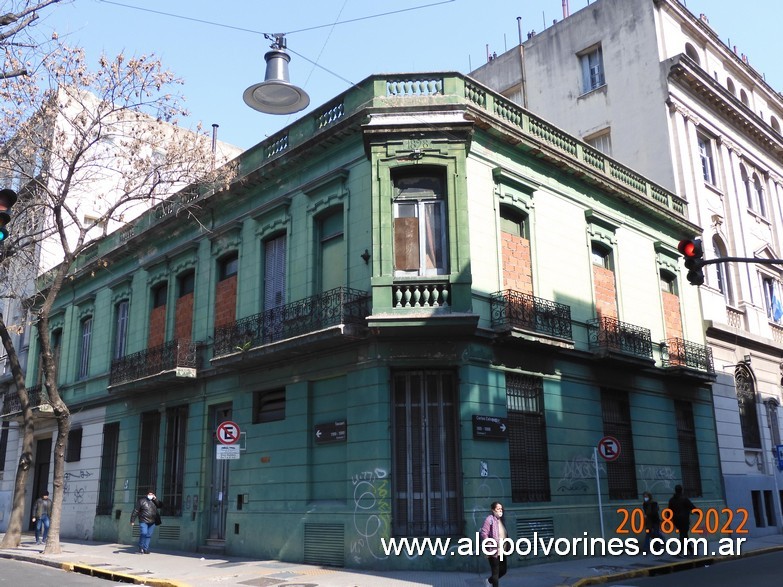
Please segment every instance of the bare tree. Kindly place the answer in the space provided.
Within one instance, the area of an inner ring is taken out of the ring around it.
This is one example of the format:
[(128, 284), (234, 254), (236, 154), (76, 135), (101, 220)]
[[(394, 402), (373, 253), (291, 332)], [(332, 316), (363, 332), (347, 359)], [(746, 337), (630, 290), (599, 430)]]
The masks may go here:
[[(58, 44), (55, 49), (43, 58), (34, 75), (4, 79), (0, 88), (7, 118), (22, 121), (0, 155), (0, 172), (19, 193), (26, 220), (19, 228), (15, 216), (12, 234), (23, 229), (17, 240), (9, 242), (3, 263), (12, 266), (17, 255), (34, 258), (39, 275), (36, 290), (28, 295), (35, 312), (34, 324), (39, 340), (41, 378), (57, 423), (54, 457), (51, 528), (44, 553), (60, 553), (59, 533), (64, 484), (64, 459), (70, 423), (70, 410), (60, 395), (57, 380), (56, 350), (52, 348), (49, 318), (54, 303), (76, 262), (89, 245), (183, 188), (205, 191), (220, 189), (232, 177), (232, 166), (222, 164), (239, 150), (215, 154), (210, 138), (199, 127), (188, 131), (177, 125), (185, 114), (181, 98), (173, 89), (182, 82), (169, 73), (154, 56), (101, 58), (95, 70), (88, 68), (83, 51)], [(188, 198), (176, 198), (172, 202), (187, 202)]]
[[(0, 73), (0, 78), (16, 77), (28, 74), (27, 66), (22, 65), (21, 51), (33, 48), (38, 45), (31, 37), (20, 38), (39, 17), (39, 11), (62, 0), (4, 0), (0, 16), (0, 46), (4, 50), (6, 58), (4, 65)], [(8, 59), (10, 53), (14, 55), (13, 59)]]

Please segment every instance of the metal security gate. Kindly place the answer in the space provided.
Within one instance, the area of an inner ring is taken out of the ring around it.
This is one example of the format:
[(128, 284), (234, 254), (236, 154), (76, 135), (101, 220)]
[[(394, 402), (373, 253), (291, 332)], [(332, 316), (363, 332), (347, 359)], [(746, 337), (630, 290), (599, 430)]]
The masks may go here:
[(393, 378), (394, 416), (394, 486), (393, 525), (395, 536), (433, 536), (458, 534), (462, 529), (458, 477), (459, 465), (457, 423), (457, 383), (455, 374), (450, 371), (429, 370), (396, 372)]

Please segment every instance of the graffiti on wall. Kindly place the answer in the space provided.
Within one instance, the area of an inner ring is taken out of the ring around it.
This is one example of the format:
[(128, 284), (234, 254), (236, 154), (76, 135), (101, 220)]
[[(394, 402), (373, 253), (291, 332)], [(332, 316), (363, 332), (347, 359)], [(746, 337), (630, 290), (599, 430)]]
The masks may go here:
[(668, 466), (644, 465), (638, 466), (638, 478), (641, 483), (642, 491), (648, 491), (654, 494), (657, 489), (665, 490), (673, 490), (675, 475), (673, 468)]
[(83, 503), (86, 489), (86, 485), (76, 485), (71, 483), (72, 480), (85, 479), (89, 479), (94, 474), (88, 470), (78, 470), (80, 471), (68, 472), (64, 472), (63, 500), (66, 504), (69, 500), (76, 504)]
[(363, 471), (352, 476), (354, 507), (353, 523), (356, 534), (356, 538), (351, 542), (350, 549), (351, 555), (356, 563), (362, 562), (364, 556), (369, 556), (375, 559), (389, 558), (381, 551), (380, 537), (390, 537), (391, 521), (391, 499), (388, 475), (387, 471), (381, 468), (377, 468), (371, 471)]
[[(593, 457), (581, 456), (575, 456), (564, 462), (560, 480), (557, 487), (557, 492), (587, 492), (590, 486), (594, 486), (594, 482), (596, 475), (596, 465)], [(606, 467), (604, 463), (599, 463), (598, 466), (599, 473), (606, 473)]]

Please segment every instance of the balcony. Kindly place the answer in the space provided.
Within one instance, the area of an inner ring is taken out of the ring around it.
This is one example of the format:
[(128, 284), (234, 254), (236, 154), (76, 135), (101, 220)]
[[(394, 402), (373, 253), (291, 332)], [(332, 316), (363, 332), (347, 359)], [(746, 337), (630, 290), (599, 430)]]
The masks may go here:
[[(354, 338), (362, 337), (371, 303), (367, 292), (344, 287), (334, 289), (254, 315), (215, 329), (212, 365), (221, 365), (254, 358), (259, 358), (285, 348), (294, 352), (298, 350), (304, 352), (321, 347), (330, 347), (339, 342), (334, 338)], [(289, 345), (283, 345), (284, 341), (289, 341)]]
[[(32, 409), (34, 418), (39, 415), (48, 417), (52, 415), (53, 410), (48, 401), (48, 396), (41, 385), (30, 387), (27, 388), (29, 402)], [(2, 409), (0, 412), (0, 418), (7, 418), (22, 417), (22, 412), (21, 404), (16, 390), (7, 390), (2, 397)]]
[[(541, 335), (572, 342), (572, 326), (570, 306), (558, 303), (513, 290), (503, 290), (490, 295), (491, 322), (493, 327), (496, 331), (511, 332), (525, 338), (525, 334)], [(541, 336), (533, 336), (535, 340), (544, 342)], [(572, 347), (574, 343), (570, 342), (567, 346)]]
[(186, 383), (197, 376), (198, 358), (198, 348), (201, 343), (185, 340), (176, 339), (159, 346), (147, 349), (112, 361), (110, 376), (109, 389), (113, 391), (120, 391), (126, 388), (131, 388), (135, 391), (180, 383)]
[(712, 352), (709, 347), (678, 338), (672, 338), (661, 342), (662, 358), (662, 366), (670, 372), (677, 374), (710, 380), (715, 379), (715, 373)]
[(594, 354), (603, 358), (613, 358), (623, 360), (641, 360), (652, 363), (653, 358), (652, 353), (651, 331), (649, 329), (626, 323), (611, 317), (603, 317), (587, 321), (589, 347)]

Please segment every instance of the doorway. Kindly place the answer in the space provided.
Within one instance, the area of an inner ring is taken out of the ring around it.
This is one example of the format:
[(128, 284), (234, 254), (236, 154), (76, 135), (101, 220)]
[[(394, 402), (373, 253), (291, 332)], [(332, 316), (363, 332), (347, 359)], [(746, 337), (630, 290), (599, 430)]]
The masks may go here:
[[(52, 442), (51, 438), (43, 438), (37, 440), (35, 452), (33, 481), (32, 498), (30, 501), (30, 513), (28, 520), (32, 519), (36, 500), (41, 497), (43, 491), (48, 490), (49, 476), (49, 471), (51, 462)], [(28, 529), (34, 531), (36, 523), (30, 522)]]
[[(217, 450), (212, 448), (212, 471), (210, 487), (210, 523), (208, 536), (210, 540), (225, 540), (226, 522), (226, 516), (228, 509), (229, 470), (229, 460), (217, 459)], [(232, 414), (232, 405), (230, 403), (211, 406), (210, 411), (211, 436), (213, 448), (218, 443), (215, 431), (222, 422), (231, 420)]]

